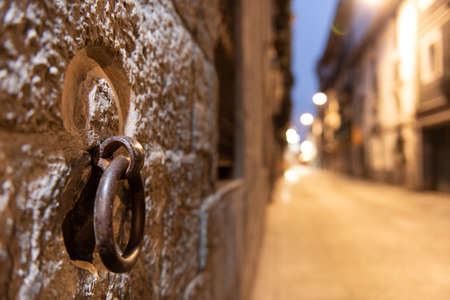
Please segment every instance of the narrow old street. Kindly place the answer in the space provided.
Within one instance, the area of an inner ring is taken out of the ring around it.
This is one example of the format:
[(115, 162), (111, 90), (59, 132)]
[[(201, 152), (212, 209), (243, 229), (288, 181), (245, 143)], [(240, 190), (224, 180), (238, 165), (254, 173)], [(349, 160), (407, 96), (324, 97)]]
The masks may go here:
[(294, 167), (278, 182), (273, 203), (268, 206), (266, 231), (252, 300), (374, 300), (450, 299), (450, 197), (444, 194), (427, 192), (419, 193), (396, 187), (375, 183), (304, 167)]

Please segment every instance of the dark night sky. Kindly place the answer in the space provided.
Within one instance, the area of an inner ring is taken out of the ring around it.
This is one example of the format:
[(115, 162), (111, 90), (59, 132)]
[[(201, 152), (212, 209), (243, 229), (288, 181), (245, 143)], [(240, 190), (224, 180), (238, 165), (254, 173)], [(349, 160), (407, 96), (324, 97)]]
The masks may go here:
[(303, 140), (306, 133), (298, 119), (300, 115), (305, 112), (309, 112), (315, 114), (315, 108), (312, 99), (313, 94), (318, 91), (318, 85), (315, 70), (315, 66), (317, 61), (320, 57), (328, 39), (335, 10), (338, 0), (292, 0), (292, 12), (294, 15), (294, 19), (292, 31), (293, 36), (292, 47), (292, 70), (294, 75), (295, 81), (292, 91), (293, 109), (292, 108), (291, 120), (293, 124), (298, 130)]

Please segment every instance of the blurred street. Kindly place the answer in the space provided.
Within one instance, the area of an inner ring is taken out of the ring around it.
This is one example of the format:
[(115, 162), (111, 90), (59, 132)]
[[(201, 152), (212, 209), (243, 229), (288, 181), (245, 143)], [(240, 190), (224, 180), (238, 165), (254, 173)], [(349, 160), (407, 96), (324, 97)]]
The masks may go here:
[(437, 193), (419, 193), (397, 187), (366, 181), (305, 167), (294, 167), (287, 171), (276, 187), (274, 201), (269, 207), (267, 213), (266, 232), (254, 288), (253, 300), (326, 300), (419, 299), (450, 299), (450, 196)]

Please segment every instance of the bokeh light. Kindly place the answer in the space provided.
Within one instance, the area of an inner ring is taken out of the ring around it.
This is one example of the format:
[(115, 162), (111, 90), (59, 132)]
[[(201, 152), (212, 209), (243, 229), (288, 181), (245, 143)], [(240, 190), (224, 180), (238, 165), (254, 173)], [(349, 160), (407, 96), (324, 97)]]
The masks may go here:
[(303, 124), (305, 126), (310, 126), (314, 122), (314, 118), (312, 114), (308, 113), (305, 113), (301, 115), (300, 120), (301, 124)]
[(306, 162), (311, 162), (309, 161), (313, 160), (316, 154), (316, 150), (315, 146), (311, 141), (307, 140), (305, 141), (303, 141), (300, 145), (301, 154), (300, 155), (300, 159)]
[(295, 182), (299, 179), (299, 175), (295, 170), (291, 169), (288, 169), (284, 174), (285, 179), (289, 182)]
[(314, 146), (311, 141), (306, 140), (301, 143), (300, 149), (302, 153), (313, 153), (314, 149)]
[(301, 158), (304, 162), (308, 162), (312, 161), (312, 160), (314, 157), (315, 156), (311, 153), (301, 153)]
[(289, 128), (286, 132), (286, 139), (289, 144), (294, 144), (299, 143), (300, 139), (300, 137), (295, 129), (291, 128)]
[(312, 98), (314, 104), (319, 105), (324, 105), (327, 101), (327, 95), (321, 92), (317, 92), (319, 93), (314, 94)]

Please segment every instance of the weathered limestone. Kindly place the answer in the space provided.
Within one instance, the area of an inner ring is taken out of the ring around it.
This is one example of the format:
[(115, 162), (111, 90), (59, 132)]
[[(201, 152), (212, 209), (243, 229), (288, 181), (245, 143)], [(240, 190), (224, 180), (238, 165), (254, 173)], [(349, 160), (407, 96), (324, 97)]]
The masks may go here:
[[(245, 262), (244, 246), (251, 250), (251, 255), (257, 255), (261, 232), (253, 237), (247, 233), (262, 224), (264, 217), (264, 206), (269, 195), (267, 171), (259, 172), (262, 167), (262, 155), (255, 149), (263, 147), (260, 139), (241, 145), (249, 153), (245, 167), (247, 174), (225, 194), (217, 188), (216, 170), (217, 150), (217, 78), (214, 66), (214, 49), (218, 33), (219, 1), (157, 0), (138, 1), (120, 0), (58, 1), (36, 0), (14, 1), (0, 1), (0, 299), (244, 299), (240, 285), (250, 285), (252, 265)], [(90, 151), (104, 138), (119, 134), (133, 136), (144, 146), (146, 157), (141, 173), (145, 185), (146, 225), (141, 254), (135, 267), (127, 274), (111, 274), (102, 265), (92, 243), (89, 220), (92, 216), (89, 201), (83, 202), (83, 192), (93, 171)], [(246, 134), (263, 134), (260, 124), (271, 121), (271, 113), (263, 113), (264, 104), (262, 74), (255, 81), (249, 80), (252, 73), (242, 63), (245, 90), (246, 114), (251, 107), (262, 107), (244, 122)], [(85, 249), (71, 251), (71, 239), (76, 239)], [(251, 52), (265, 51), (260, 38)], [(241, 275), (245, 271), (247, 278), (244, 282)]]

